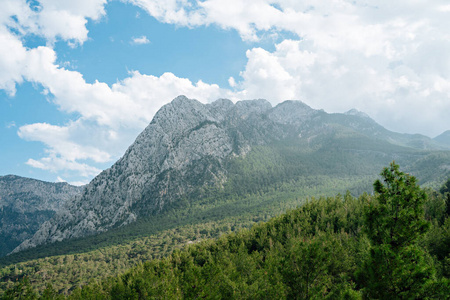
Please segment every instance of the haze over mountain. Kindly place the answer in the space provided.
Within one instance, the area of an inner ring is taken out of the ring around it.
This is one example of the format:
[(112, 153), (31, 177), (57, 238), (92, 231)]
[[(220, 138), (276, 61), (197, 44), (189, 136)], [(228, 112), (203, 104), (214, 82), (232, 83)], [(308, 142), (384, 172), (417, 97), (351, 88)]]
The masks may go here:
[(221, 99), (206, 105), (180, 95), (159, 110), (149, 125), (116, 163), (93, 179), (80, 194), (76, 196), (55, 214), (51, 220), (45, 222), (35, 234), (16, 248), (15, 252), (42, 244), (95, 234), (129, 224), (141, 217), (164, 213), (166, 208), (174, 204), (195, 201), (204, 189), (210, 188), (220, 190), (232, 185), (235, 193), (257, 192), (258, 187), (268, 186), (302, 178), (310, 178), (314, 184), (319, 184), (320, 176), (328, 178), (342, 176), (356, 178), (370, 177), (366, 184), (356, 183), (354, 187), (358, 192), (366, 190), (370, 192), (372, 179), (382, 167), (394, 159), (404, 165), (411, 172), (418, 175), (423, 184), (435, 182), (443, 179), (449, 172), (447, 145), (422, 135), (399, 134), (385, 129), (363, 113), (353, 110), (343, 114), (329, 114), (321, 110), (315, 110), (299, 101), (286, 101), (274, 107), (265, 100), (240, 101), (235, 104), (229, 100)]
[(38, 229), (41, 224), (48, 220), (62, 207), (65, 202), (81, 192), (82, 187), (72, 186), (66, 183), (51, 183), (38, 180), (11, 175), (0, 176), (0, 256), (6, 255), (26, 239), (31, 238)]

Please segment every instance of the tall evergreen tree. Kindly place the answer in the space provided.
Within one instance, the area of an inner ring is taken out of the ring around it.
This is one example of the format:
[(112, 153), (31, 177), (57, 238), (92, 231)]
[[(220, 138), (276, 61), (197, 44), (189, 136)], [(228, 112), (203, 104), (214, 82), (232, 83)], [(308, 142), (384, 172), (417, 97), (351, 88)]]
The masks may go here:
[(427, 261), (428, 257), (424, 250), (417, 245), (418, 238), (426, 232), (429, 226), (425, 219), (423, 206), (426, 199), (426, 194), (416, 183), (416, 178), (400, 171), (398, 165), (392, 162), (389, 167), (383, 169), (381, 174), (383, 181), (377, 180), (374, 184), (374, 189), (376, 193), (376, 199), (369, 204), (365, 214), (365, 220), (366, 230), (371, 243), (370, 257), (362, 270), (366, 288), (366, 297), (378, 299), (421, 299), (427, 294), (427, 287), (431, 286), (435, 271)]

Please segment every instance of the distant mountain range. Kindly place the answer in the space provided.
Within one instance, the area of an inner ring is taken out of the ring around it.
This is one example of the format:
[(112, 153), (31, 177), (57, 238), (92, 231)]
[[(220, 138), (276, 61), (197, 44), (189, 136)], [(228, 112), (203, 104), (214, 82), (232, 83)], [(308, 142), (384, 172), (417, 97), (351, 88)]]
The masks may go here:
[(62, 206), (67, 201), (72, 198), (77, 194), (81, 192), (82, 187), (72, 186), (66, 183), (52, 183), (11, 175), (0, 176), (0, 256), (3, 256), (10, 252), (22, 242), (27, 239), (31, 238), (38, 229), (40, 225), (51, 218)]
[(235, 104), (223, 98), (207, 105), (180, 95), (158, 111), (152, 121), (125, 153), (114, 165), (97, 176), (82, 191), (74, 187), (71, 200), (57, 211), (52, 218), (44, 222), (36, 233), (16, 248), (14, 252), (44, 244), (100, 233), (135, 222), (139, 218), (163, 215), (170, 207), (196, 201), (207, 191), (227, 191), (227, 195), (242, 195), (259, 192), (268, 187), (277, 187), (286, 182), (304, 182), (306, 189), (321, 181), (326, 183), (332, 178), (347, 178), (354, 180), (353, 193), (371, 192), (371, 183), (383, 167), (394, 159), (405, 169), (417, 176), (422, 184), (433, 186), (441, 183), (450, 174), (450, 140), (447, 133), (434, 139), (421, 135), (401, 134), (387, 130), (363, 113), (355, 110), (342, 114), (329, 114), (321, 110), (315, 110), (300, 101), (286, 101), (274, 107), (265, 100), (240, 101)]

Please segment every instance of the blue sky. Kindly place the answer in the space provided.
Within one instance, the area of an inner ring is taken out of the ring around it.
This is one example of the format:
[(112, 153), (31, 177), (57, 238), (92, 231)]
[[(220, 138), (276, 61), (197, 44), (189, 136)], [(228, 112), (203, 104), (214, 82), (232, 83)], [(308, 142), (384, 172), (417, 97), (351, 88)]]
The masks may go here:
[(450, 5), (445, 1), (432, 0), (423, 3), (407, 1), (362, 1), (328, 0), (321, 1), (257, 0), (115, 0), (43, 0), (39, 1), (3, 0), (0, 4), (0, 175), (14, 174), (50, 181), (67, 181), (74, 184), (86, 183), (102, 170), (114, 163), (150, 121), (156, 111), (179, 94), (207, 103), (223, 97), (236, 101), (243, 99), (265, 98), (274, 105), (286, 99), (298, 99), (315, 108), (333, 112), (344, 112), (352, 108), (362, 110), (388, 129), (401, 132), (420, 133), (433, 137), (450, 128)]

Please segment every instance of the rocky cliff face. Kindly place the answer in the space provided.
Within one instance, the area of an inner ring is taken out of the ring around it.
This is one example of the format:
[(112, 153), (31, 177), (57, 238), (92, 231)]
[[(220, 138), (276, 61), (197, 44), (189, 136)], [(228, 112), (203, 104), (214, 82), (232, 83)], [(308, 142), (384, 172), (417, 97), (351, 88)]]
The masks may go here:
[(51, 218), (60, 208), (64, 203), (81, 192), (82, 187), (78, 187), (72, 186), (66, 183), (51, 183), (12, 175), (0, 176), (0, 256), (5, 255), (25, 240), (32, 237), (34, 233), (38, 230), (40, 225)]
[[(141, 133), (119, 161), (96, 177), (82, 192), (71, 201), (50, 220), (44, 223), (35, 235), (14, 250), (18, 251), (41, 244), (97, 233), (135, 221), (138, 217), (160, 212), (168, 205), (191, 193), (198, 187), (208, 185), (219, 186), (227, 180), (226, 161), (232, 157), (244, 155), (256, 145), (262, 145), (288, 138), (312, 140), (327, 128), (338, 125), (358, 134), (376, 137), (385, 140), (396, 139), (397, 135), (388, 131), (363, 114), (352, 111), (347, 114), (328, 114), (323, 111), (315, 110), (298, 101), (287, 101), (272, 108), (269, 102), (263, 100), (241, 101), (234, 104), (229, 100), (221, 99), (206, 105), (180, 95), (170, 103), (161, 108), (147, 128)], [(405, 142), (398, 140), (398, 145)]]

